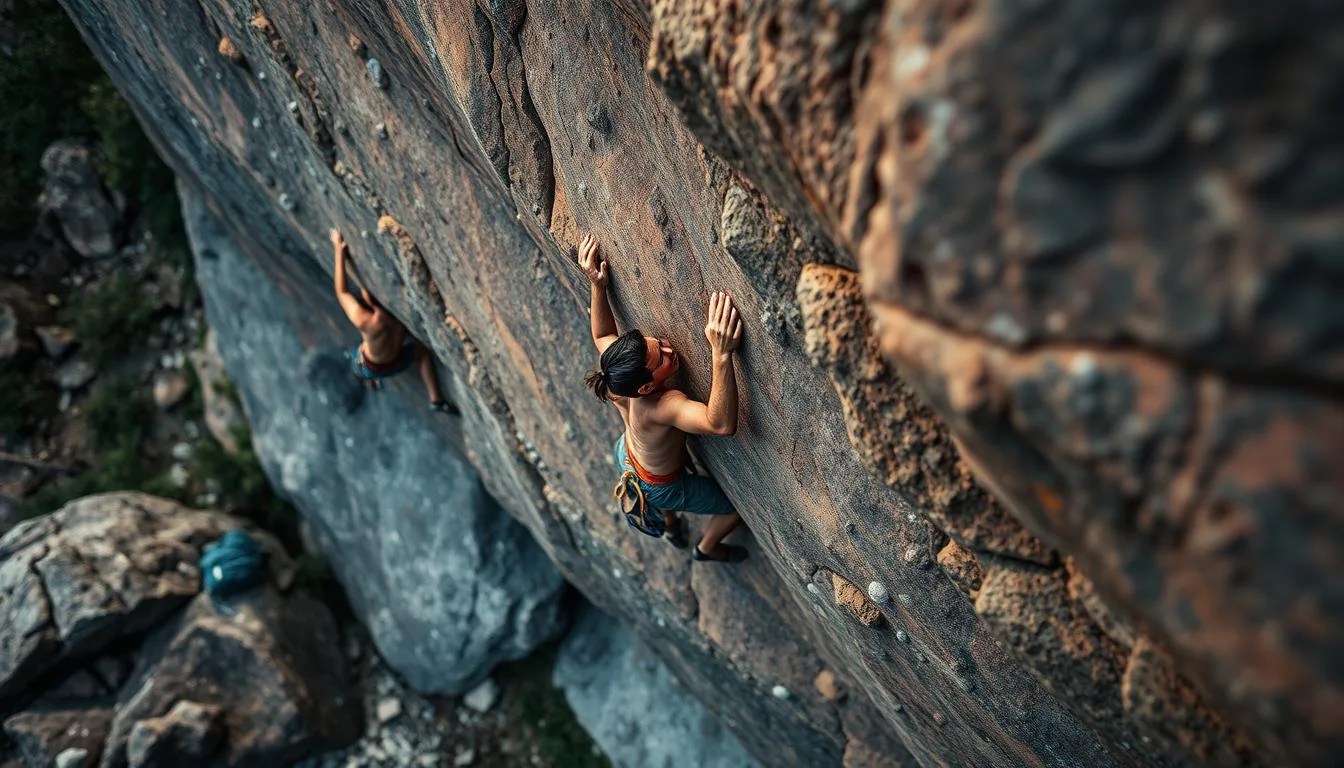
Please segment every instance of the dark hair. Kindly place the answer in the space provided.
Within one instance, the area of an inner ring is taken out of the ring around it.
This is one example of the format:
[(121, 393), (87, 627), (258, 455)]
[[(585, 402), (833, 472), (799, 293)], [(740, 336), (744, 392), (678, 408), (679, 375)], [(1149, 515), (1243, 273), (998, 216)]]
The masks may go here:
[(648, 348), (642, 332), (633, 328), (619, 337), (602, 353), (599, 370), (590, 370), (585, 377), (585, 384), (591, 388), (599, 399), (606, 400), (609, 393), (627, 397), (640, 397), (639, 388), (653, 380), (653, 373), (647, 368)]

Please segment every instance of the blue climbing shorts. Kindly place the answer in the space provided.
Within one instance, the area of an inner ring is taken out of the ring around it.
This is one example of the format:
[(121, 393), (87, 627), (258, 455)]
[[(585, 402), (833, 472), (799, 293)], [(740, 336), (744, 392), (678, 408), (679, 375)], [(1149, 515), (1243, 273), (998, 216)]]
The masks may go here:
[[(641, 479), (638, 481), (648, 503), (655, 509), (701, 515), (733, 514), (735, 510), (717, 482), (705, 476), (695, 475), (683, 470), (678, 480), (667, 484), (650, 484)], [(633, 465), (629, 463), (624, 433), (615, 441), (614, 456), (619, 470), (633, 469)]]
[(386, 364), (374, 364), (365, 360), (361, 353), (361, 346), (357, 346), (347, 352), (347, 356), (351, 363), (354, 374), (364, 380), (379, 380), (400, 374), (412, 366), (416, 360), (416, 352), (414, 344), (407, 342), (396, 359)]

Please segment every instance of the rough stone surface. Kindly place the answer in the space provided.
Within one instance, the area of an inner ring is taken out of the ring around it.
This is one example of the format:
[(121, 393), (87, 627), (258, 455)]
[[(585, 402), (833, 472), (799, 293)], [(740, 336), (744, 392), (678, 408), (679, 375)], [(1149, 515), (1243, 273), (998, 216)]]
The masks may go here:
[(665, 767), (692, 765), (708, 768), (744, 768), (758, 765), (723, 723), (677, 683), (667, 668), (628, 628), (590, 606), (580, 613), (573, 629), (561, 645), (554, 672), (554, 683), (562, 689), (577, 718), (615, 765)]
[(268, 585), (221, 604), (200, 593), (178, 618), (149, 637), (141, 652), (148, 663), (124, 687), (129, 693), (119, 704), (104, 750), (101, 765), (174, 765), (205, 760), (216, 753), (230, 765), (283, 765), (314, 752), (340, 746), (356, 738), (361, 721), (359, 701), (351, 690), (332, 617), (321, 602), (302, 594), (284, 596)]
[(474, 686), (500, 661), (519, 659), (560, 631), (564, 618), (560, 603), (563, 580), (527, 531), (499, 509), (462, 453), (459, 424), (426, 411), (422, 388), (413, 399), (366, 390), (351, 373), (341, 350), (333, 345), (309, 348), (302, 342), (303, 319), (266, 276), (232, 245), (193, 194), (185, 204), (207, 311), (231, 379), (238, 387), (251, 424), (253, 445), (275, 486), (301, 510), (316, 546), (326, 554), (354, 609), (368, 628), (382, 656), (418, 690), (458, 694)]
[(228, 453), (235, 454), (239, 451), (238, 436), (239, 429), (248, 429), (247, 421), (240, 407), (229, 395), (230, 387), (223, 361), (219, 354), (216, 333), (211, 329), (207, 334), (202, 347), (190, 353), (189, 358), (201, 387), (205, 426), (212, 436)]
[(41, 164), (46, 177), (45, 185), (37, 205), (55, 217), (66, 240), (77, 253), (86, 258), (112, 256), (121, 244), (121, 211), (98, 174), (95, 150), (86, 144), (73, 140), (61, 140), (50, 145), (43, 153)]
[[(979, 2), (467, 2), (185, 3), (166, 20), (128, 0), (64, 0), (159, 146), (245, 254), (276, 283), (306, 351), (351, 338), (331, 299), (325, 231), (335, 223), (351, 238), (360, 278), (436, 352), (463, 413), (465, 451), (491, 492), (589, 598), (630, 624), (764, 765), (1192, 765), (1208, 742), (1252, 745), (1229, 759), (1260, 765), (1328, 765), (1344, 745), (1339, 580), (1344, 414), (1334, 393), (1344, 373), (1338, 274), (1340, 15), (1330, 4)], [(587, 285), (571, 264), (580, 229), (594, 232), (608, 253), (619, 320), (671, 340), (683, 354), (687, 390), (703, 398), (710, 384), (702, 334), (705, 291), (729, 289), (749, 321), (739, 367), (743, 421), (735, 438), (694, 441), (693, 449), (749, 522), (752, 559), (730, 570), (691, 566), (673, 549), (633, 536), (612, 512), (610, 448), (619, 420), (579, 385), (594, 357), (585, 316)], [(867, 627), (803, 588), (824, 570), (888, 587), (890, 628)], [(236, 67), (197, 67), (226, 33), (264, 81)], [(1156, 703), (1169, 701), (1224, 722), (1206, 733), (1203, 716), (1153, 723)], [(850, 696), (836, 704), (811, 693), (822, 668), (845, 680)], [(426, 477), (442, 455), (409, 457), (401, 477)], [(412, 441), (424, 412), (385, 413)], [(1173, 665), (1131, 664), (1146, 644), (1170, 654)], [(366, 398), (383, 406), (401, 392), (420, 403), (413, 381)], [(318, 421), (268, 388), (277, 412)], [(369, 83), (366, 58), (377, 57), (390, 87)], [(268, 370), (294, 371), (303, 353), (275, 357)], [(381, 511), (358, 535), (410, 514)], [(390, 612), (428, 593), (398, 588)], [(252, 369), (240, 339), (229, 369)], [(1147, 692), (1125, 707), (1126, 676)], [(452, 528), (419, 520), (422, 540)], [(336, 470), (353, 475), (338, 439)]]
[(33, 709), (15, 714), (4, 720), (4, 734), (16, 745), (19, 755), (26, 765), (46, 768), (59, 761), (61, 755), (74, 751), (83, 751), (86, 761), (78, 765), (90, 765), (100, 753), (111, 724), (112, 709), (108, 702), (96, 703), (84, 702), (82, 706), (77, 703), (67, 701), (49, 703)]
[[(0, 539), (0, 712), (9, 708), (34, 680), (67, 659), (93, 655), (115, 641), (142, 634), (188, 602), (199, 591), (200, 577), (197, 565), (203, 546), (241, 523), (222, 514), (186, 509), (175, 503), (137, 493), (115, 493), (84, 497), (48, 515), (21, 523)], [(255, 532), (267, 546), (273, 576), (282, 584), (292, 566), (277, 541)]]

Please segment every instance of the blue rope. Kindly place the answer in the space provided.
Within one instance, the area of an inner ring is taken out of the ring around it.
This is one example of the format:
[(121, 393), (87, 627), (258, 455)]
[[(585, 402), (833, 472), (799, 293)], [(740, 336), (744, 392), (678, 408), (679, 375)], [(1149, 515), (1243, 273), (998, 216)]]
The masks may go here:
[(226, 597), (240, 593), (262, 582), (265, 576), (265, 554), (260, 544), (253, 538), (241, 530), (229, 530), (217, 542), (206, 547), (200, 561), (200, 568), (205, 590), (213, 596)]

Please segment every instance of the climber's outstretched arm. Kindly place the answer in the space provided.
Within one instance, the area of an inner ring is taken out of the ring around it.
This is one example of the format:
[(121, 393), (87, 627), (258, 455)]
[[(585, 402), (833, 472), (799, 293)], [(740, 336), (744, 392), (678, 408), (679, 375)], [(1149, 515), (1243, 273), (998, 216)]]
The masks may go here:
[(334, 287), (338, 300), (349, 320), (357, 327), (362, 328), (372, 317), (372, 313), (361, 304), (348, 290), (346, 270), (346, 262), (348, 255), (348, 247), (339, 231), (333, 227), (330, 231), (330, 238), (334, 251)]
[(691, 400), (678, 390), (669, 390), (660, 399), (653, 418), (691, 434), (726, 436), (735, 434), (738, 426), (738, 395), (733, 356), (741, 339), (742, 323), (728, 293), (716, 292), (711, 294), (705, 335), (710, 344), (712, 361), (712, 378), (711, 391), (708, 404), (699, 403)]
[(609, 303), (607, 294), (608, 278), (606, 261), (600, 256), (600, 247), (592, 235), (585, 235), (579, 249), (579, 264), (591, 283), (590, 316), (592, 338), (601, 353), (617, 338), (617, 325)]

